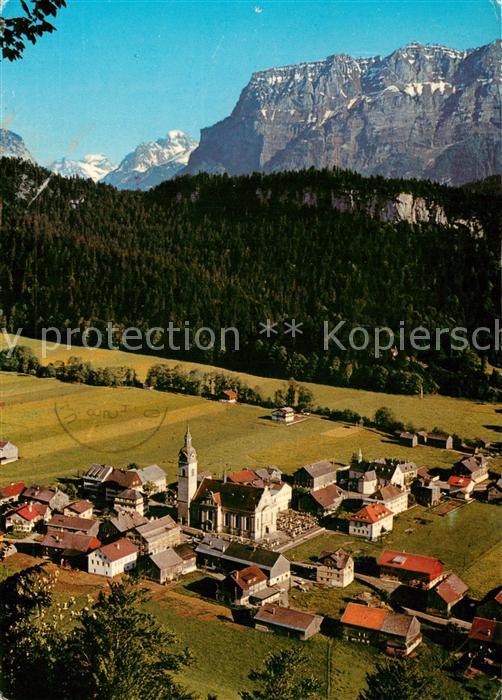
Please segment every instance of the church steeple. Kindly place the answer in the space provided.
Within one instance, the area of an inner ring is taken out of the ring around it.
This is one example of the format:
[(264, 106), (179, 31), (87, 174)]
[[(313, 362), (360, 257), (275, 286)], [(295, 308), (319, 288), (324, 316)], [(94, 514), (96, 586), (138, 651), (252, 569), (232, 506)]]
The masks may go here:
[(178, 471), (178, 519), (185, 524), (189, 525), (190, 509), (190, 503), (197, 490), (197, 454), (192, 442), (192, 436), (188, 424), (187, 429), (185, 434), (183, 447), (179, 450)]

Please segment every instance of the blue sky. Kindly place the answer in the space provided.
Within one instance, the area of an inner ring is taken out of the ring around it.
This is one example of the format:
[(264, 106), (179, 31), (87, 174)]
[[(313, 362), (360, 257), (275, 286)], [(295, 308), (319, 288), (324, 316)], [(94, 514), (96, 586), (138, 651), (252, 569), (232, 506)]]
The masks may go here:
[[(142, 141), (154, 140), (172, 129), (182, 129), (198, 139), (200, 129), (227, 116), (253, 71), (286, 64), (321, 59), (333, 53), (349, 53), (356, 56), (384, 55), (409, 42), (439, 43), (461, 49), (487, 44), (500, 35), (496, 0), (327, 0), (225, 0), (70, 0), (56, 20), (57, 31), (26, 51), (23, 60), (12, 64), (0, 62), (0, 103), (2, 124), (21, 135), (34, 156), (43, 164), (65, 155), (73, 158), (100, 151), (117, 161)], [(19, 8), (18, 0), (8, 0), (3, 13), (10, 16)]]

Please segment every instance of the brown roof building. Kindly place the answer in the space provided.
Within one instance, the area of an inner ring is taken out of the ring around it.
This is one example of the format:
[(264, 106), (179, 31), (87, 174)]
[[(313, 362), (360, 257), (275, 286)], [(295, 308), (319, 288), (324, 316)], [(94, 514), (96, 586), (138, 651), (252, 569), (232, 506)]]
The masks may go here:
[(393, 612), (383, 608), (376, 608), (349, 602), (340, 621), (344, 629), (344, 638), (354, 641), (374, 644), (384, 648), (387, 653), (400, 656), (407, 656), (421, 643), (422, 637), (418, 620), (414, 617)]
[(268, 630), (271, 629), (281, 634), (303, 640), (307, 640), (319, 631), (324, 618), (318, 615), (290, 608), (284, 608), (274, 604), (266, 604), (259, 609), (254, 618), (254, 621), (256, 629)]

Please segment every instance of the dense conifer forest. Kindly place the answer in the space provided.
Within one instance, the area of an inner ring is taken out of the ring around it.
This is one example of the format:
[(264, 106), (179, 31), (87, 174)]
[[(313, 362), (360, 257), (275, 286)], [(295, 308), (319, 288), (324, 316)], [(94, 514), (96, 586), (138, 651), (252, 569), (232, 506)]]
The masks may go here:
[[(351, 326), (374, 326), (440, 328), (494, 326), (500, 303), (500, 191), (497, 179), (465, 188), (451, 188), (428, 182), (366, 178), (350, 172), (312, 171), (236, 177), (199, 175), (168, 181), (148, 193), (125, 191), (79, 179), (63, 179), (29, 163), (4, 158), (0, 162), (1, 227), (0, 248), (2, 326), (38, 337), (42, 327), (68, 328), (105, 327), (110, 320), (115, 326), (115, 340), (124, 327), (165, 328), (170, 321), (183, 328), (187, 320), (192, 330), (206, 325), (218, 331), (213, 350), (163, 351), (167, 355), (260, 374), (401, 393), (433, 392), (497, 401), (502, 395), (502, 375), (492, 368), (501, 360), (495, 351), (453, 350), (445, 337), (440, 350), (416, 351), (407, 344), (374, 358), (371, 346), (365, 351), (341, 350), (333, 343), (323, 350), (323, 322), (332, 328), (342, 319), (347, 323), (337, 337), (345, 343)], [(373, 213), (404, 191), (422, 199), (431, 210), (440, 206), (448, 222), (412, 224), (405, 221), (383, 221)], [(240, 351), (219, 347), (219, 329), (234, 326), (240, 331)], [(284, 333), (283, 322), (293, 319), (304, 324), (295, 339)], [(259, 330), (267, 318), (277, 322), (279, 333), (267, 339)], [(340, 212), (332, 202), (339, 196), (349, 196), (355, 205), (351, 211)], [(153, 335), (157, 346), (165, 340), (160, 330)]]

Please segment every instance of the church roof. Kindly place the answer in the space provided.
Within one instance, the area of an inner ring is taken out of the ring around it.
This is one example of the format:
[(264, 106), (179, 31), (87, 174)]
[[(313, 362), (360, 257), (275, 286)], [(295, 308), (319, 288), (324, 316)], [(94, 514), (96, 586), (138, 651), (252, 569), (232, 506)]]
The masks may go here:
[(251, 512), (255, 511), (264, 493), (264, 489), (237, 483), (223, 482), (212, 479), (204, 479), (200, 485), (193, 499), (193, 502), (200, 502), (211, 494), (214, 500), (225, 509)]

